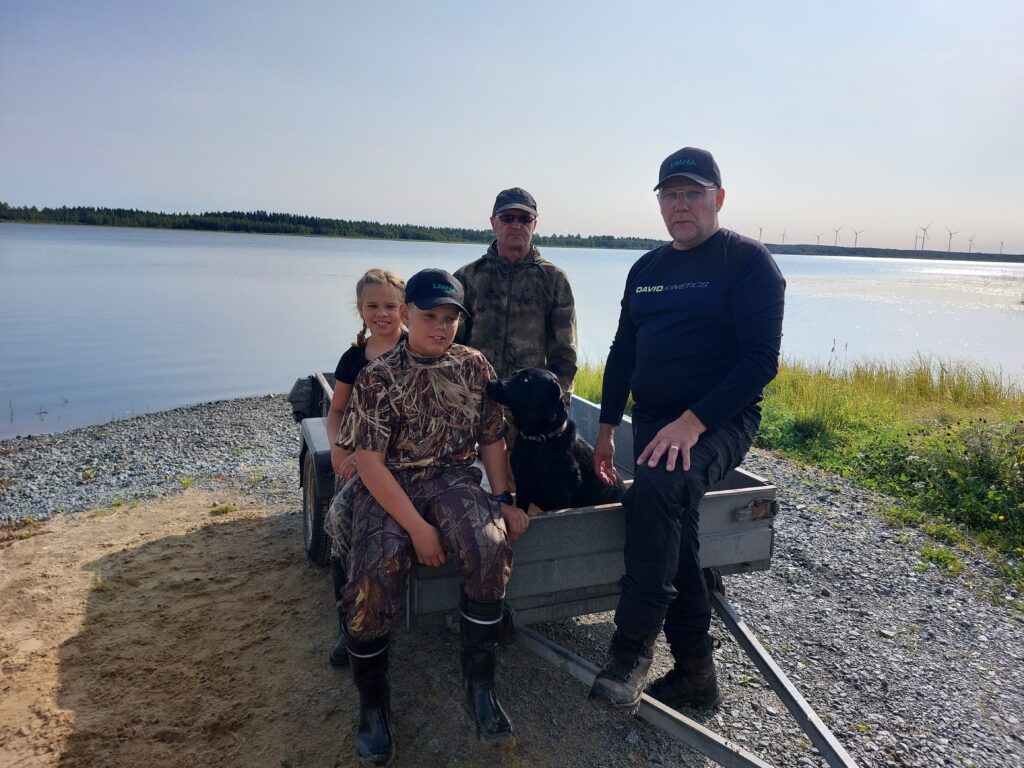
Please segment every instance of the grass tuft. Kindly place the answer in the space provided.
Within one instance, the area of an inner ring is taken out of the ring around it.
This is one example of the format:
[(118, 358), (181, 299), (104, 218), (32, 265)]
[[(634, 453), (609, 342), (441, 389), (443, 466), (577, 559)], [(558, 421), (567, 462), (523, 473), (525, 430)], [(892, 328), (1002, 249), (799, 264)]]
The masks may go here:
[(212, 516), (217, 516), (233, 512), (237, 509), (233, 505), (225, 503), (218, 504), (215, 504), (210, 510), (209, 514)]
[(187, 490), (192, 487), (195, 481), (195, 478), (191, 476), (186, 475), (179, 478), (179, 482), (183, 490)]

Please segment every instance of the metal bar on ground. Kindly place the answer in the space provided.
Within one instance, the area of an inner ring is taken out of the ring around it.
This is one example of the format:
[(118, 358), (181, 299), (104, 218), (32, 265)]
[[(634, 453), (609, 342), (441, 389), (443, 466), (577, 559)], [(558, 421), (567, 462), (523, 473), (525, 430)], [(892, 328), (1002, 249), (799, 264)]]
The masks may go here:
[(858, 768), (856, 763), (810, 706), (746, 625), (733, 606), (718, 592), (711, 593), (717, 613), (747, 655), (755, 664), (805, 733), (831, 768)]
[[(644, 694), (637, 712), (637, 716), (670, 735), (683, 741), (726, 768), (772, 768), (772, 766), (735, 743), (725, 739), (697, 722), (690, 719)], [(515, 642), (545, 659), (587, 685), (592, 685), (598, 671), (594, 665), (528, 627), (515, 622)]]

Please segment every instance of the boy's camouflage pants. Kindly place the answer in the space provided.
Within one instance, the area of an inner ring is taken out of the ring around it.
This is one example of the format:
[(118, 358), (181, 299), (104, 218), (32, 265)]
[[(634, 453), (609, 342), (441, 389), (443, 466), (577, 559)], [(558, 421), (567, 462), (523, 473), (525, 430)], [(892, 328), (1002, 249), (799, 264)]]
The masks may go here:
[[(461, 578), (463, 593), (472, 600), (491, 602), (503, 599), (511, 571), (512, 555), (499, 507), (480, 486), (480, 471), (472, 467), (454, 468), (394, 471), (396, 479), (424, 519), (437, 528), (448, 560), (454, 563)], [(351, 543), (346, 565), (348, 580), (342, 599), (349, 635), (359, 640), (370, 640), (391, 632), (402, 603), (402, 590), (416, 557), (410, 536), (376, 501), (359, 480), (352, 498), (353, 519)]]

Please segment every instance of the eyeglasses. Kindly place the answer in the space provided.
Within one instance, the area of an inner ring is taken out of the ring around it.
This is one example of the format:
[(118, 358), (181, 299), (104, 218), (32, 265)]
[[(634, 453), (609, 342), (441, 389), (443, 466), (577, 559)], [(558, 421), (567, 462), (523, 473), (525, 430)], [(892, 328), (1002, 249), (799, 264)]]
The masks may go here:
[(517, 215), (509, 213), (502, 213), (497, 216), (498, 220), (506, 224), (510, 224), (516, 221), (526, 226), (536, 220), (536, 216), (526, 213)]
[(673, 189), (663, 190), (658, 193), (658, 199), (661, 205), (668, 206), (676, 204), (680, 194), (687, 205), (698, 203), (702, 201), (707, 193), (712, 192), (717, 187), (709, 187), (701, 190), (689, 188), (685, 189)]

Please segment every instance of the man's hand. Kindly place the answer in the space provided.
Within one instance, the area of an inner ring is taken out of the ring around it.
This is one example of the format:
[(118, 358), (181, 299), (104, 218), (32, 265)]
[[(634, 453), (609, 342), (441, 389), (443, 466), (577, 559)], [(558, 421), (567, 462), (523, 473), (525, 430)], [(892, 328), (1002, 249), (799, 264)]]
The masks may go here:
[(418, 563), (425, 566), (437, 567), (445, 564), (446, 558), (439, 532), (436, 528), (423, 520), (423, 525), (418, 527), (415, 534), (410, 533), (416, 554)]
[(637, 460), (638, 465), (645, 463), (652, 468), (658, 465), (663, 455), (667, 455), (665, 467), (667, 471), (674, 471), (677, 459), (681, 460), (683, 471), (690, 469), (690, 451), (706, 428), (699, 418), (688, 409), (676, 420), (662, 428), (645, 448)]
[(593, 461), (593, 469), (600, 480), (608, 485), (613, 485), (618, 477), (614, 464), (614, 454), (615, 450), (613, 432), (614, 426), (600, 423), (598, 433), (595, 443)]
[(526, 530), (530, 523), (529, 516), (517, 506), (501, 503), (500, 508), (501, 516), (506, 524), (509, 540), (512, 542), (516, 541)]

